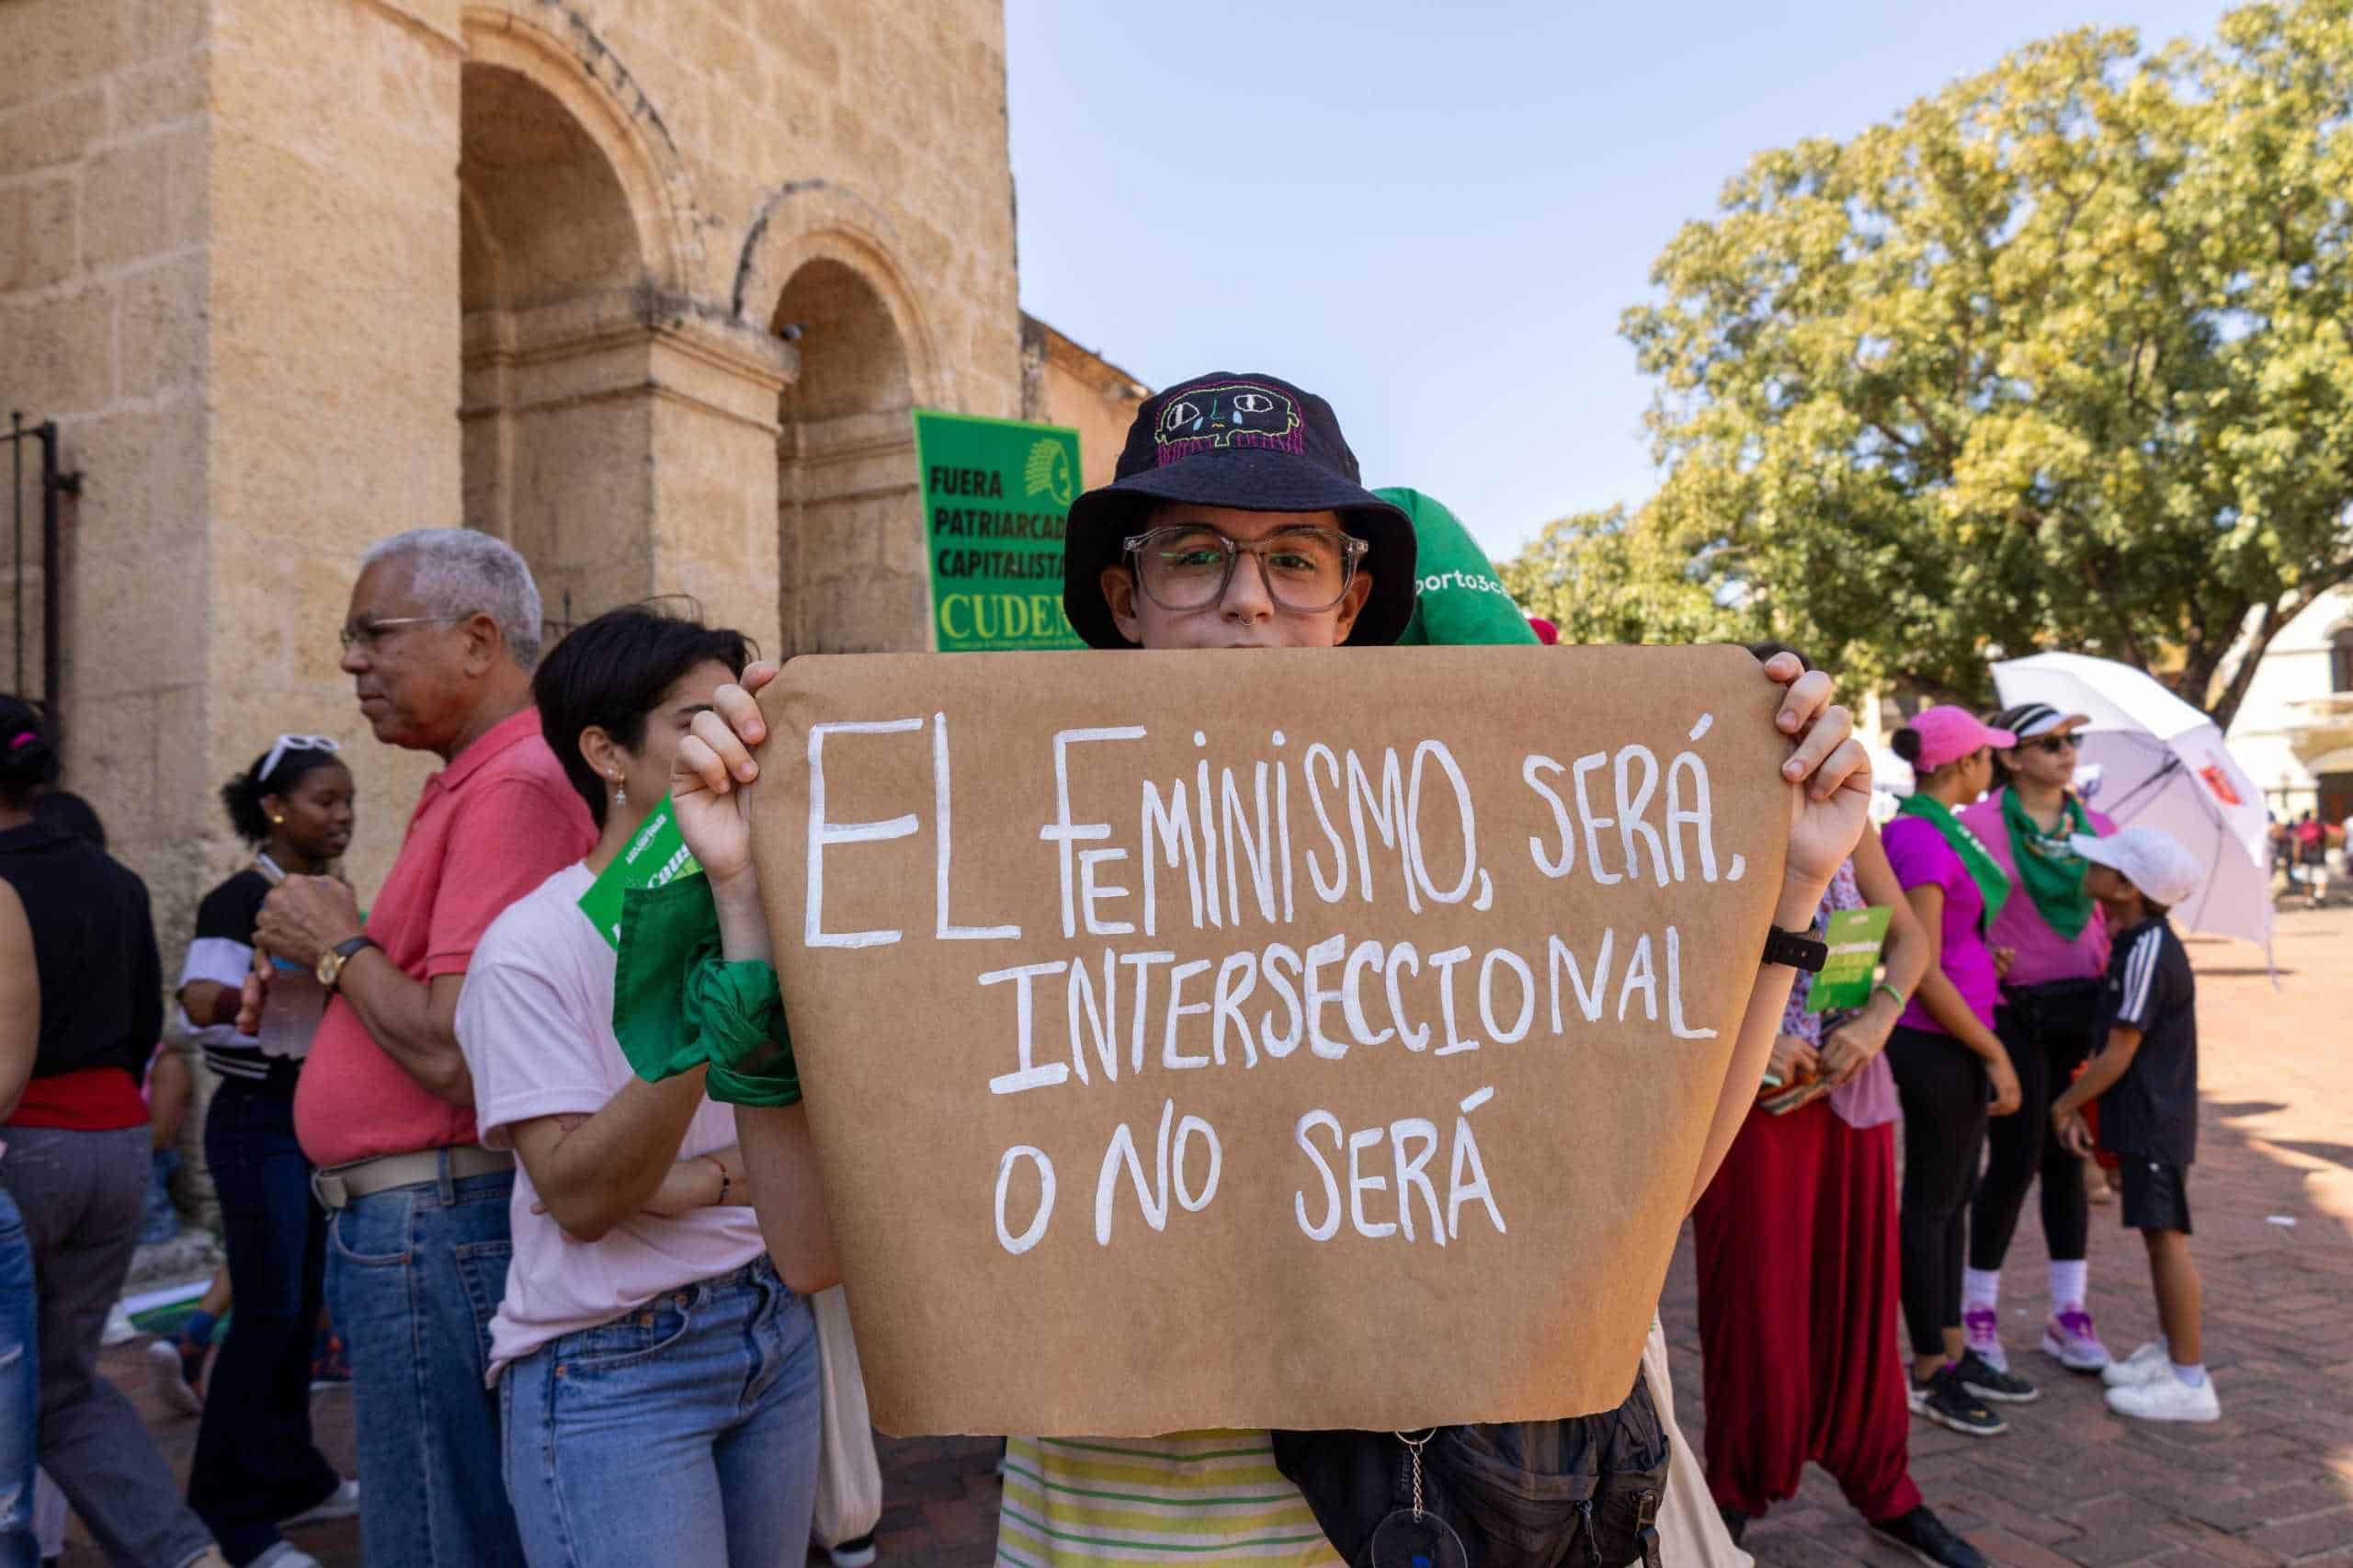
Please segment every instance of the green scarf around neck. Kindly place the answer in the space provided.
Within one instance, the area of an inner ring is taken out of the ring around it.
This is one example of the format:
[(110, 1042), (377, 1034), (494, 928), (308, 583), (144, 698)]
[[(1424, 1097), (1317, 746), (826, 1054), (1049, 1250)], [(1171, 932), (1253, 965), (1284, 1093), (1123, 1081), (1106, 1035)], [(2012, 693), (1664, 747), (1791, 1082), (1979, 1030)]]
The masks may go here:
[(1980, 931), (1988, 931), (2013, 891), (2011, 879), (1975, 835), (1959, 821), (1950, 809), (1924, 791), (1916, 791), (1901, 801), (1897, 814), (1924, 818), (1935, 826), (1960, 858), (1982, 894), (1984, 907), (1980, 922)]
[(2041, 917), (2058, 936), (2073, 942), (2090, 920), (2094, 902), (2085, 888), (2085, 864), (2069, 845), (2070, 834), (2092, 834), (2083, 805), (2072, 796), (2063, 795), (2063, 821), (2056, 834), (2046, 833), (2027, 811), (2013, 789), (2001, 791), (2001, 807), (2019, 879)]

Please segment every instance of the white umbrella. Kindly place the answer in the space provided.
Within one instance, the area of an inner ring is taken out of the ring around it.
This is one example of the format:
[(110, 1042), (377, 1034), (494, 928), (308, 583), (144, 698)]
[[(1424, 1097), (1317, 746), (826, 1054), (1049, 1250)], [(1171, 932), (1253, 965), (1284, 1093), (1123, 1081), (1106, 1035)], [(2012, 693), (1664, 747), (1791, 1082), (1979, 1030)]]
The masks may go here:
[(2200, 857), (2207, 870), (2197, 892), (2173, 915), (2192, 930), (2241, 938), (2270, 949), (2273, 904), (2267, 814), (2262, 792), (2231, 754), (2212, 720), (2141, 671), (2111, 661), (2068, 653), (2048, 653), (1993, 665), (1994, 679), (2005, 706), (2038, 701), (2089, 719), (2079, 732), (2081, 761), (2098, 769), (2094, 805), (2123, 825), (2150, 825), (2170, 834)]

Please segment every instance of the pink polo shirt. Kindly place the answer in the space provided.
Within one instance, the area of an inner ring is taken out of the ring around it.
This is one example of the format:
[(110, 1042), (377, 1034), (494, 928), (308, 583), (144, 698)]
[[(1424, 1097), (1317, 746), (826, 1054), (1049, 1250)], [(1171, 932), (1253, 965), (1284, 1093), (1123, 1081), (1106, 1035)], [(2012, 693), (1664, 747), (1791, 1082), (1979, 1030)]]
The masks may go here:
[[(1997, 793), (1959, 812), (1960, 820), (1973, 832), (2014, 881), (2014, 892), (1987, 934), (1991, 947), (2012, 949), (2015, 956), (2003, 983), (2006, 988), (2023, 988), (2061, 981), (2101, 978), (2105, 972), (2110, 948), (2104, 913), (2095, 903), (2089, 919), (2074, 939), (2062, 937), (2043, 918), (2018, 877), (2015, 850)], [(2108, 837), (2118, 830), (2114, 822), (2104, 814), (2086, 809), (2086, 816), (2094, 836)]]
[[(527, 708), (497, 723), (426, 782), (392, 872), (370, 909), (366, 930), (404, 973), (419, 982), (466, 971), (477, 943), (499, 913), (592, 848), (597, 836), (587, 810), (543, 738), (536, 708)], [(449, 1105), (424, 1088), (375, 1043), (347, 1000), (337, 994), (325, 1011), (298, 1084), (294, 1108), (297, 1135), (309, 1160), (324, 1167), (377, 1156), (476, 1142), (476, 1123), (472, 1108)]]

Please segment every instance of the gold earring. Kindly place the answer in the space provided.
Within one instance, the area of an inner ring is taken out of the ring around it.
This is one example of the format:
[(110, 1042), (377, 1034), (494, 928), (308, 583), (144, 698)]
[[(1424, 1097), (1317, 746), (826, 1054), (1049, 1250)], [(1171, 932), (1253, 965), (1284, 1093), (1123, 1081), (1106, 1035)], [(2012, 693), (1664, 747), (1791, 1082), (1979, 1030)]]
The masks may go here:
[(286, 820), (283, 814), (278, 814), (274, 813), (271, 817), (271, 822), (275, 824), (282, 825)]
[(627, 803), (627, 798), (625, 783), (617, 777), (614, 781), (615, 786), (614, 794), (614, 804), (618, 806)]

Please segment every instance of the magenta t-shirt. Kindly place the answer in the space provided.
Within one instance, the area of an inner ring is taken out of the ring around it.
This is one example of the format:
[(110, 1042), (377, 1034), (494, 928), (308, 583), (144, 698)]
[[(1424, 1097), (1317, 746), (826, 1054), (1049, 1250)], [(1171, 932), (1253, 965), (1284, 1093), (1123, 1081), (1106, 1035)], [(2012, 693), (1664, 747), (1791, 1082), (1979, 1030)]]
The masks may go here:
[[(1916, 816), (1899, 816), (1881, 831), (1882, 843), (1901, 885), (1906, 890), (1931, 884), (1943, 889), (1940, 967), (1979, 1021), (1991, 1030), (2000, 986), (1990, 948), (1979, 928), (1984, 907), (1984, 898), (1962, 861), (1933, 823)], [(1949, 1034), (1915, 996), (1899, 1020), (1901, 1026), (1930, 1033)], [(2012, 903), (2024, 895), (2013, 892)]]
[[(2019, 880), (2011, 836), (2003, 817), (1999, 793), (1958, 813), (1962, 824), (1974, 833), (2014, 881), (2014, 892), (1993, 924), (1989, 940), (1991, 947), (2013, 949), (2015, 956), (2004, 983), (2012, 987), (2029, 987), (2060, 981), (2103, 977), (2111, 946), (2104, 915), (2095, 903), (2090, 918), (2074, 940), (2063, 938), (2045, 922)], [(2118, 830), (2114, 821), (2086, 807), (2086, 817), (2095, 836), (2107, 837)]]

